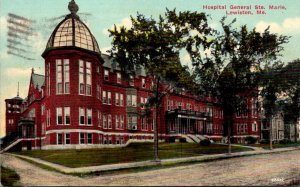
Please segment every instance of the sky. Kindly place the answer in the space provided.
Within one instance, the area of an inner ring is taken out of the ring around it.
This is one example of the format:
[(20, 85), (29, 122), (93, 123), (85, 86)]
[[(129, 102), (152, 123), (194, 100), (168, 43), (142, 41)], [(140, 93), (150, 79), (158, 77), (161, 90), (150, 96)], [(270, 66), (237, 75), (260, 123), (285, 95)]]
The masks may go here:
[[(245, 24), (250, 28), (256, 27), (256, 31), (264, 31), (269, 25), (272, 32), (284, 35), (291, 36), (290, 42), (284, 45), (285, 49), (282, 53), (282, 61), (287, 62), (300, 58), (299, 42), (300, 40), (300, 0), (213, 0), (110, 0), (75, 0), (79, 7), (78, 13), (81, 19), (86, 23), (98, 42), (100, 49), (103, 53), (110, 48), (112, 39), (110, 38), (107, 30), (113, 27), (114, 23), (118, 26), (123, 25), (130, 28), (130, 16), (136, 17), (137, 12), (149, 17), (157, 18), (160, 14), (164, 14), (166, 8), (181, 11), (189, 10), (190, 11), (205, 12), (210, 15), (209, 24), (216, 28), (220, 27), (219, 20), (228, 12), (238, 10), (229, 8), (235, 6), (251, 6), (251, 15), (227, 15), (229, 20), (236, 18), (235, 28)], [(68, 7), (69, 0), (1, 0), (0, 3), (0, 137), (4, 136), (5, 132), (5, 99), (17, 96), (17, 89), (18, 81), (20, 84), (19, 93), (22, 98), (27, 97), (31, 71), (33, 67), (36, 73), (44, 74), (44, 61), (41, 55), (45, 48), (47, 41), (55, 27), (69, 12)], [(181, 57), (183, 64), (190, 65), (190, 60), (188, 54), (183, 54)], [(226, 5), (226, 10), (214, 9), (204, 9), (205, 5), (210, 6), (222, 6)], [(29, 36), (25, 39), (15, 38), (13, 42), (10, 34), (21, 33), (21, 36)], [(257, 14), (254, 6), (264, 6), (265, 14)], [(11, 18), (15, 15), (20, 16), (27, 19), (27, 21), (19, 21)], [(268, 6), (280, 6), (282, 9), (274, 10), (270, 10)], [(16, 22), (24, 26), (15, 27)], [(25, 28), (25, 33), (19, 30)]]

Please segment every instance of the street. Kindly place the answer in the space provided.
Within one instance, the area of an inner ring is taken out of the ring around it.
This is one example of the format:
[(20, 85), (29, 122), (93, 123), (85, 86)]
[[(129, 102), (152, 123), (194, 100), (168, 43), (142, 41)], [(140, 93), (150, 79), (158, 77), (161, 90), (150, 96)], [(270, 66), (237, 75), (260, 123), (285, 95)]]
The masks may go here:
[(14, 169), (21, 176), (21, 185), (30, 186), (40, 185), (44, 186), (53, 185), (59, 186), (66, 185), (100, 185), (104, 186), (111, 185), (166, 185), (194, 186), (209, 185), (282, 185), (288, 183), (294, 179), (300, 179), (300, 150), (285, 152), (278, 153), (243, 157), (189, 165), (141, 172), (115, 175), (93, 176), (82, 178), (49, 171), (40, 168), (20, 159), (7, 155), (1, 155), (1, 159), (4, 165)]

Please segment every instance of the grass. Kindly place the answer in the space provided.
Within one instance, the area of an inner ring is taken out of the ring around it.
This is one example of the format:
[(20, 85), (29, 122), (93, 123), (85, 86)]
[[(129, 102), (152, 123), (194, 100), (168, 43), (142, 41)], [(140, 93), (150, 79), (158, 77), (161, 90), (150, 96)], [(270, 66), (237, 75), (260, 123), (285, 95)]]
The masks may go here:
[[(272, 144), (273, 149), (274, 148), (280, 148), (293, 147), (300, 146), (300, 142), (295, 143), (295, 142), (294, 143), (284, 144), (280, 144), (278, 143)], [(252, 145), (250, 146), (260, 147), (264, 149), (268, 149), (270, 148), (270, 144), (254, 144), (256, 145)]]
[(15, 171), (5, 167), (1, 166), (1, 184), (4, 186), (18, 186), (19, 184), (20, 177), (19, 176)]
[[(124, 163), (151, 160), (153, 159), (153, 143), (133, 143), (126, 147), (122, 148), (113, 148), (91, 149), (82, 149), (78, 150), (74, 149), (68, 150), (38, 150), (26, 151), (18, 152), (18, 154), (29, 156), (42, 159), (50, 162), (74, 168), (79, 167), (102, 165), (109, 164)], [(190, 143), (159, 143), (159, 158), (162, 159), (175, 158), (197, 156), (204, 154), (212, 154), (227, 153), (227, 145), (221, 145), (213, 144), (209, 146), (202, 146), (198, 144)], [(232, 152), (248, 151), (253, 149), (251, 149), (239, 146), (232, 146)]]

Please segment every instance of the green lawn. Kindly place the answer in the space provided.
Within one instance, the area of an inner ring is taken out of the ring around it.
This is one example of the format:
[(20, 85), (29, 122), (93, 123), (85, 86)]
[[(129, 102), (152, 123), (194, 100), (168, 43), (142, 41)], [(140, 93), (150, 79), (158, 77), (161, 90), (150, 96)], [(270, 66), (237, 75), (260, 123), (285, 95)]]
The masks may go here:
[[(63, 165), (70, 167), (79, 167), (100, 165), (131, 162), (139, 161), (152, 160), (153, 158), (153, 143), (133, 143), (126, 147), (122, 148), (105, 148), (99, 149), (61, 150), (40, 150), (24, 151), (16, 153), (19, 154), (39, 158), (51, 162)], [(162, 159), (183, 157), (198, 156), (202, 154), (210, 154), (227, 153), (227, 145), (222, 145), (212, 144), (209, 146), (202, 146), (198, 144), (190, 143), (159, 143), (159, 158)], [(253, 149), (237, 146), (232, 146), (232, 152), (248, 151)]]
[[(273, 148), (280, 148), (293, 147), (300, 146), (300, 142), (295, 143), (294, 141), (294, 143), (282, 144), (277, 143), (273, 144), (272, 145)], [(264, 149), (268, 149), (270, 148), (270, 144), (254, 144), (250, 146), (260, 147)]]
[(10, 169), (5, 167), (1, 166), (1, 184), (4, 186), (19, 186), (19, 184), (18, 184), (20, 179), (19, 175), (13, 170)]

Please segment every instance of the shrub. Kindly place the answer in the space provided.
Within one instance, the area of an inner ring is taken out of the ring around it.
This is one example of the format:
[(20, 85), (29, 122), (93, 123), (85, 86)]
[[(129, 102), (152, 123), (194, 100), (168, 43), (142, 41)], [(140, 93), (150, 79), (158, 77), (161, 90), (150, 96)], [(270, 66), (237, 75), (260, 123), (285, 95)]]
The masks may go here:
[(269, 140), (265, 139), (264, 139), (260, 141), (260, 144), (269, 144), (270, 143)]
[(211, 143), (212, 142), (208, 139), (205, 139), (200, 141), (200, 145), (205, 146), (209, 146)]
[(282, 139), (284, 140), (280, 140), (279, 143), (282, 144), (288, 144), (292, 143), (292, 141), (288, 139)]
[(186, 141), (187, 143), (186, 138), (181, 138), (183, 137), (179, 138), (179, 142), (182, 143), (186, 143)]
[(247, 143), (248, 144), (253, 144), (257, 142), (257, 138), (252, 136), (247, 136), (245, 139), (245, 140)]
[(166, 139), (166, 142), (173, 143), (175, 142), (176, 137), (170, 137)]

